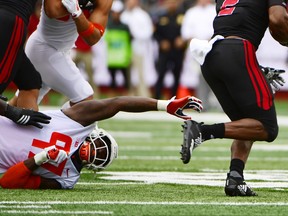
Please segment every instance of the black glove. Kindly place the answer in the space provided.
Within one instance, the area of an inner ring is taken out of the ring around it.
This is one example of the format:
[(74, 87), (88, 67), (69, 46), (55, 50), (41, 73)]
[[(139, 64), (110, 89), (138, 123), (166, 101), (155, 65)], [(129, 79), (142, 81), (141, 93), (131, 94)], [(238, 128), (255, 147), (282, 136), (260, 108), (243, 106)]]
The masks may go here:
[(90, 10), (94, 8), (95, 6), (93, 3), (93, 1), (87, 0), (78, 0), (79, 5), (82, 10), (87, 9), (85, 10)]
[(276, 92), (274, 91), (279, 91), (281, 86), (283, 86), (285, 82), (285, 81), (281, 75), (283, 73), (285, 73), (285, 70), (272, 68), (270, 67), (262, 67), (261, 65), (261, 69), (264, 74), (266, 77), (272, 88), (274, 94)]
[(8, 101), (8, 98), (6, 96), (0, 95), (0, 99), (6, 102)]
[(4, 116), (10, 119), (14, 122), (20, 125), (24, 125), (26, 126), (31, 125), (41, 129), (44, 127), (39, 123), (47, 124), (51, 123), (50, 122), (51, 117), (44, 114), (43, 113), (27, 109), (20, 108), (12, 106), (11, 106), (7, 104), (7, 107), (4, 113)]

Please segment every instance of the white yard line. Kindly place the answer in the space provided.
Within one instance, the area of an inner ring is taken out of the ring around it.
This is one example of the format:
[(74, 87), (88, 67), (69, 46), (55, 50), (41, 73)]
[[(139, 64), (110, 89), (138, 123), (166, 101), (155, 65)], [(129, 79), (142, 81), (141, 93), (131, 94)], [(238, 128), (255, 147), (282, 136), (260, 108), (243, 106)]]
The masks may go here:
[(51, 205), (35, 205), (32, 204), (28, 205), (12, 205), (14, 206), (8, 205), (0, 205), (0, 209), (9, 208), (13, 207), (11, 208), (16, 209), (47, 209), (51, 208)]
[[(217, 171), (213, 172), (102, 172), (106, 175), (99, 178), (114, 181), (126, 181), (143, 182), (146, 184), (167, 183), (170, 184), (195, 185), (204, 186), (212, 186), (223, 187), (225, 182), (226, 176), (226, 171)], [(288, 173), (285, 169), (283, 172), (279, 170), (278, 173), (266, 171), (268, 172), (255, 171), (253, 172), (245, 171), (245, 179), (249, 185), (253, 188), (264, 188), (279, 189), (288, 188)]]
[[(69, 205), (204, 205), (225, 206), (288, 206), (288, 202), (151, 202), (129, 201), (36, 201), (38, 202), (28, 201), (19, 202), (17, 201), (0, 201), (0, 204), (15, 204), (19, 205), (24, 204), (37, 204), (60, 205), (64, 205), (62, 204)], [(97, 211), (51, 211), (49, 210), (44, 212), (48, 214), (51, 213), (60, 213), (65, 214), (65, 212), (68, 214), (83, 214), (87, 213), (87, 214), (91, 213), (106, 214), (104, 213), (110, 214), (113, 212)], [(4, 211), (0, 211), (0, 213), (2, 212)]]
[(61, 214), (78, 215), (95, 215), (99, 214), (104, 215), (102, 214), (109, 215), (114, 213), (110, 211), (68, 211), (54, 210), (42, 211), (30, 210), (26, 211), (18, 210), (0, 210), (0, 215), (1, 213), (10, 214), (14, 214), (25, 215), (30, 214), (28, 215), (35, 214), (47, 215), (54, 214), (58, 215)]

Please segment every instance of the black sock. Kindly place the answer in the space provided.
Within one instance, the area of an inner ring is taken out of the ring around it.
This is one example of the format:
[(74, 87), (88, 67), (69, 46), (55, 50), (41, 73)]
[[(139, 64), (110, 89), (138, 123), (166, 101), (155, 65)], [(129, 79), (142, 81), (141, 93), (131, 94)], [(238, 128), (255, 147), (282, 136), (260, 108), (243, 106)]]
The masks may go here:
[(202, 134), (202, 138), (203, 140), (207, 140), (217, 138), (224, 138), (225, 128), (225, 127), (224, 123), (218, 123), (220, 124), (206, 125), (201, 125), (200, 129)]
[[(232, 171), (232, 174), (234, 170), (235, 171), (243, 178), (243, 173), (245, 165), (243, 161), (239, 159), (232, 159), (230, 163), (230, 175)], [(237, 177), (239, 176), (235, 176), (233, 177)]]

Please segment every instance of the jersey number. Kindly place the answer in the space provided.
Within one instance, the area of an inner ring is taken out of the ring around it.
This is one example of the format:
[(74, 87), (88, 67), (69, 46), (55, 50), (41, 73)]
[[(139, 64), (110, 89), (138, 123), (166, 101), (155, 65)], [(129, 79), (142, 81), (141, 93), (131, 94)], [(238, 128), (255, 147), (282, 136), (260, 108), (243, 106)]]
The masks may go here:
[[(53, 132), (51, 136), (51, 138), (49, 142), (45, 142), (40, 140), (34, 139), (32, 145), (34, 147), (40, 148), (43, 149), (50, 146), (54, 145), (59, 149), (61, 149), (69, 153), (72, 142), (72, 141), (71, 137), (60, 133), (54, 132)], [(67, 159), (64, 160), (64, 161), (57, 166), (47, 163), (40, 166), (59, 176), (61, 176), (62, 173), (64, 168), (67, 161)], [(30, 151), (28, 156), (29, 158), (34, 156), (35, 155), (34, 153)], [(60, 142), (64, 144), (65, 145), (58, 145), (56, 144)]]
[(238, 0), (224, 0), (223, 4), (222, 5), (218, 14), (218, 16), (222, 16), (231, 15), (234, 11), (236, 7), (234, 6), (240, 1)]

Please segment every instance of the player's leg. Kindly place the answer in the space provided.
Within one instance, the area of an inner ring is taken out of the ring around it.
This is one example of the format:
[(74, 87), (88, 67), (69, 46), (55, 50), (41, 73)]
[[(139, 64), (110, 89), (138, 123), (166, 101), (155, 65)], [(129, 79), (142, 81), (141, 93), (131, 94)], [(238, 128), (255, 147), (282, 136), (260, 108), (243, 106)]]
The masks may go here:
[(0, 95), (7, 88), (10, 83), (14, 78), (21, 64), (22, 58), (21, 53), (26, 39), (26, 35), (27, 29), (25, 24), (23, 20), (18, 16), (12, 13), (5, 9), (1, 8), (0, 11), (0, 24), (1, 28), (0, 37), (1, 38), (0, 43), (0, 66), (1, 64), (0, 71)]
[[(227, 56), (231, 57), (225, 67), (222, 68), (223, 73), (221, 76), (225, 81), (225, 85), (228, 86), (228, 90), (235, 102), (235, 107), (231, 107), (225, 100), (221, 99), (221, 95), (217, 94), (225, 112), (229, 117), (233, 121), (225, 124), (225, 138), (234, 138), (231, 148), (231, 158), (229, 172), (226, 179), (225, 190), (226, 195), (233, 196), (253, 196), (257, 195), (250, 187), (245, 184), (243, 172), (251, 150), (254, 140), (261, 140), (272, 141), (276, 138), (278, 131), (277, 121), (276, 116), (272, 93), (270, 87), (266, 81), (258, 66), (253, 46), (248, 41), (234, 40), (226, 40), (226, 50)], [(237, 53), (237, 56), (233, 56), (233, 53)]]
[[(42, 84), (42, 80), (40, 75), (39, 73), (32, 64), (31, 62), (23, 51), (22, 53), (23, 57), (21, 66), (18, 71), (14, 79), (14, 83), (15, 83), (19, 90), (19, 92), (16, 105), (19, 107), (27, 108), (29, 109), (38, 110), (38, 102), (37, 102), (39, 94), (39, 88), (40, 90)], [(10, 101), (15, 103), (15, 98)]]
[(73, 61), (69, 53), (62, 52), (58, 51), (52, 47), (46, 45), (42, 43), (37, 38), (32, 35), (32, 39), (30, 37), (26, 46), (26, 52), (28, 56), (31, 60), (36, 68), (40, 72), (44, 85), (64, 95), (70, 99), (70, 105), (74, 105), (74, 104), (84, 100), (88, 100), (93, 99), (93, 90), (91, 86), (88, 81), (86, 81)]
[(55, 52), (48, 60), (47, 65), (50, 64), (50, 67), (46, 67), (46, 71), (45, 72), (46, 76), (42, 78), (44, 83), (48, 86), (54, 90), (58, 92), (63, 94), (70, 99), (70, 104), (72, 105), (81, 101), (93, 99), (93, 90), (91, 86), (88, 81), (86, 81), (75, 64), (68, 53)]

